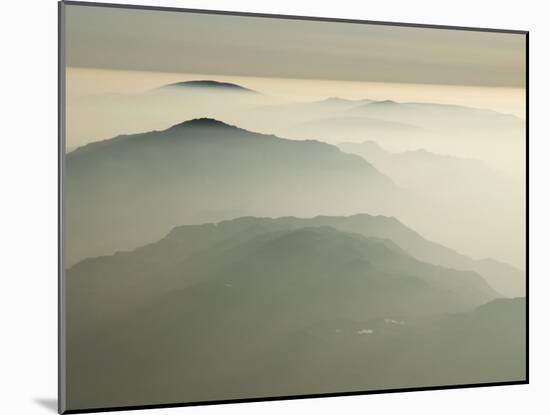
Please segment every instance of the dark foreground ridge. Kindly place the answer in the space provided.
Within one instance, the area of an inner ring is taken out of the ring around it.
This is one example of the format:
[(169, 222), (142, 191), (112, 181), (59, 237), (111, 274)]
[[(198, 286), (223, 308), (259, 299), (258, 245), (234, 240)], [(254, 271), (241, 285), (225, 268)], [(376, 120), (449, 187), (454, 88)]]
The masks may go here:
[(152, 402), (192, 402), (249, 397), (303, 395), (327, 392), (408, 388), (420, 385), (451, 385), (496, 382), (518, 382), (526, 379), (525, 299), (501, 299), (477, 273), (434, 265), (414, 258), (395, 241), (406, 242), (409, 235), (413, 247), (422, 241), (401, 227), (396, 219), (378, 216), (358, 215), (350, 217), (282, 218), (276, 219), (245, 217), (224, 222), (183, 226), (159, 241), (133, 251), (82, 261), (67, 272), (67, 378), (71, 388), (67, 405), (70, 409), (143, 405)]

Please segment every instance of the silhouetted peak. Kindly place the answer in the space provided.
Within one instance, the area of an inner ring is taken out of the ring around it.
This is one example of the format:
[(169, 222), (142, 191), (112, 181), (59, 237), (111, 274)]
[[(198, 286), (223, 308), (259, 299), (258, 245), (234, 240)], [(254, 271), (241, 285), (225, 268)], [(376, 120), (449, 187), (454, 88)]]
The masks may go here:
[(172, 87), (205, 88), (230, 91), (251, 92), (257, 92), (255, 91), (244, 87), (237, 84), (225, 82), (216, 81), (212, 80), (192, 80), (190, 81), (183, 81), (165, 85), (165, 87)]
[(238, 127), (231, 125), (219, 120), (212, 118), (205, 117), (201, 118), (197, 118), (185, 121), (181, 123), (173, 125), (171, 128), (192, 127), (197, 127), (220, 128), (238, 128)]

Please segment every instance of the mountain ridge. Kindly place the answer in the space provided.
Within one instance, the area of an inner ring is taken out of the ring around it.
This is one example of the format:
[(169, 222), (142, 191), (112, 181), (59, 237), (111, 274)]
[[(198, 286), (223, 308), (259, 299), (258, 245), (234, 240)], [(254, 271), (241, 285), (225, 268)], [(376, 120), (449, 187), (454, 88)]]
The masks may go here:
[[(396, 252), (403, 253), (419, 261), (451, 270), (475, 272), (480, 275), (495, 289), (501, 294), (511, 297), (523, 296), (525, 287), (524, 274), (510, 265), (493, 259), (476, 260), (437, 243), (426, 239), (394, 217), (382, 215), (357, 214), (346, 217), (332, 216), (318, 216), (310, 218), (302, 218), (290, 216), (277, 218), (248, 216), (219, 222), (193, 225), (183, 225), (174, 227), (162, 238), (145, 246), (153, 245), (166, 246), (166, 242), (174, 243), (189, 234), (193, 234), (194, 245), (200, 249), (201, 241), (211, 241), (212, 234), (218, 232), (237, 235), (236, 240), (240, 240), (238, 235), (247, 234), (251, 235), (269, 232), (283, 232), (319, 228), (327, 228), (379, 242)], [(516, 288), (512, 289), (508, 286), (510, 278)], [(218, 241), (226, 244), (231, 241), (227, 239)], [(184, 246), (192, 246), (191, 242), (186, 242)]]
[[(68, 202), (74, 207), (68, 211), (69, 262), (142, 245), (159, 238), (179, 223), (192, 224), (217, 221), (244, 216), (284, 216), (290, 214), (310, 216), (314, 213), (329, 213), (337, 210), (338, 200), (348, 200), (336, 195), (355, 194), (354, 200), (344, 203), (344, 212), (363, 211), (367, 205), (379, 212), (403, 191), (360, 156), (343, 153), (337, 146), (313, 140), (293, 140), (246, 130), (209, 118), (186, 120), (164, 130), (117, 137), (88, 145), (68, 154), (66, 160)], [(75, 257), (71, 253), (71, 248), (81, 253)], [(151, 221), (151, 211), (158, 212)], [(127, 210), (130, 200), (133, 208)], [(114, 232), (115, 227), (124, 232)]]
[(151, 136), (157, 137), (172, 132), (177, 132), (187, 129), (212, 129), (225, 130), (225, 132), (239, 133), (256, 138), (274, 139), (283, 141), (289, 143), (313, 143), (328, 148), (332, 148), (347, 156), (352, 156), (365, 161), (361, 157), (341, 151), (339, 147), (316, 139), (307, 139), (299, 140), (286, 138), (275, 134), (268, 134), (256, 132), (212, 117), (197, 117), (179, 122), (161, 130), (153, 130), (131, 134), (123, 134), (97, 141), (91, 142), (76, 148), (66, 155), (70, 158), (73, 158), (91, 150), (94, 150), (112, 144), (117, 144), (134, 139)]
[[(217, 226), (236, 226), (240, 223), (244, 224), (248, 222), (252, 227), (254, 223), (263, 222), (265, 227), (270, 223), (275, 226), (278, 222), (284, 226), (305, 226), (305, 224), (319, 224), (323, 226), (328, 226), (369, 237), (376, 237), (390, 240), (406, 252), (419, 260), (457, 270), (470, 270), (478, 273), (484, 277), (494, 288), (505, 296), (514, 297), (525, 295), (525, 276), (524, 272), (504, 262), (490, 258), (474, 259), (445, 246), (429, 240), (413, 229), (404, 224), (397, 218), (393, 216), (360, 213), (348, 216), (334, 216), (320, 215), (310, 218), (291, 217), (271, 218), (263, 218), (247, 217), (218, 222)], [(171, 231), (177, 233), (177, 226)]]
[[(243, 278), (254, 285), (264, 281), (286, 290), (301, 282), (339, 284), (342, 279), (361, 280), (368, 286), (373, 281), (378, 281), (375, 285), (385, 290), (390, 288), (399, 292), (414, 284), (417, 295), (423, 296), (424, 286), (429, 286), (434, 296), (438, 292), (448, 300), (432, 299), (443, 309), (477, 305), (499, 296), (479, 274), (469, 271), (451, 269), (420, 261), (390, 241), (342, 230), (325, 224), (311, 224), (306, 222), (297, 226), (263, 227), (251, 222), (243, 227), (208, 226), (181, 227), (177, 233), (172, 232), (160, 240), (132, 251), (84, 260), (68, 270), (69, 289), (78, 291), (73, 307), (91, 318), (90, 322), (100, 321), (107, 310), (112, 310), (111, 318), (131, 312), (145, 300), (161, 296), (166, 289), (172, 291), (222, 280), (226, 283), (241, 285)], [(86, 305), (96, 301), (106, 305), (103, 310), (88, 309)], [(123, 308), (116, 299), (120, 296), (127, 296)], [(409, 307), (424, 307), (413, 301)], [(93, 276), (102, 275), (100, 279)]]

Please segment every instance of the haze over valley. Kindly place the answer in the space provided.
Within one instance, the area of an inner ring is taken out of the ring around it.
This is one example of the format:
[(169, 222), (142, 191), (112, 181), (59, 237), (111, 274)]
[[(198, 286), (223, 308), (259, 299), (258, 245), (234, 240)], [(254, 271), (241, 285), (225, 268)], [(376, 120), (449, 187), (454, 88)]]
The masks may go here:
[[(438, 153), (485, 160), (492, 166), (508, 170), (517, 175), (523, 174), (524, 104), (524, 89), (516, 88), (400, 84), (219, 76), (191, 74), (147, 73), (76, 68), (68, 68), (68, 78), (75, 87), (68, 86), (68, 135), (72, 138), (68, 144), (70, 150), (87, 143), (110, 138), (116, 135), (160, 130), (193, 118), (210, 117), (253, 131), (296, 139), (315, 139), (335, 144), (345, 141), (361, 142), (372, 139), (392, 151), (414, 150), (421, 148)], [(239, 89), (184, 87), (190, 82), (200, 81), (222, 82), (253, 90), (255, 94), (239, 94)]]
[[(244, 112), (279, 123), (282, 130), (293, 124), (309, 139), (290, 138), (248, 130), (211, 117), (192, 118), (159, 130), (120, 135), (77, 147), (66, 156), (68, 357), (71, 407), (96, 406), (98, 389), (106, 406), (220, 399), (404, 388), (428, 385), (511, 381), (524, 378), (525, 334), (524, 191), (518, 171), (496, 168), (490, 162), (420, 150), (387, 151), (375, 141), (327, 143), (321, 137), (361, 137), (360, 132), (390, 146), (434, 133), (408, 123), (412, 112), (416, 121), (437, 113), (469, 134), (468, 124), (475, 121), (475, 131), (521, 131), (522, 120), (489, 111), (441, 105), (398, 104), (394, 102), (334, 98), (295, 104), (268, 104), (261, 92), (237, 84), (211, 80), (174, 82), (145, 93), (148, 98), (175, 105), (181, 100), (205, 104), (213, 97), (236, 114)], [(289, 119), (317, 113), (324, 121), (300, 125)], [(367, 117), (330, 118), (335, 111), (367, 112)], [(144, 98), (123, 96), (119, 105), (134, 107)]]

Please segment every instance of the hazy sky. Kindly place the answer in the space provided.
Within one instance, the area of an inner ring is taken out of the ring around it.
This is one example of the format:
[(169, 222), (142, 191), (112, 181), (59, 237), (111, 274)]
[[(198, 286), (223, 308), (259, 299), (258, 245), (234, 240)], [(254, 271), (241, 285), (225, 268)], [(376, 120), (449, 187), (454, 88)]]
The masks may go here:
[(464, 85), (523, 87), (525, 79), (525, 35), (417, 28), (248, 17), (108, 8), (72, 5), (66, 8), (67, 49), (66, 58), (69, 66), (148, 71), (175, 72), (270, 77)]

